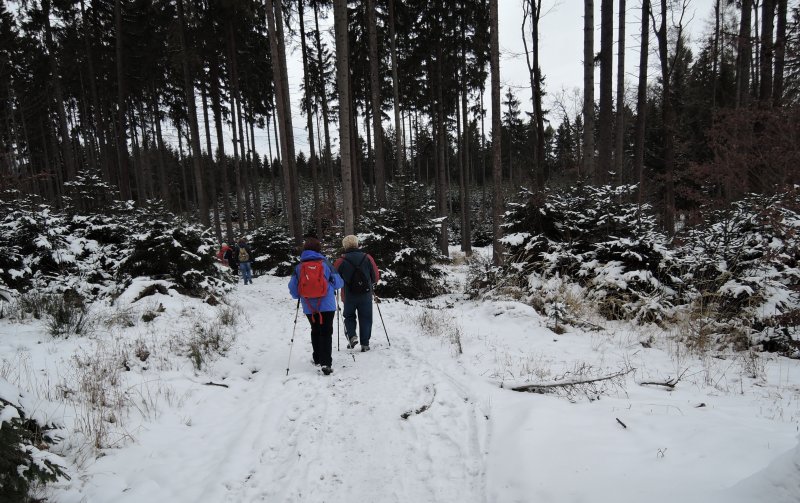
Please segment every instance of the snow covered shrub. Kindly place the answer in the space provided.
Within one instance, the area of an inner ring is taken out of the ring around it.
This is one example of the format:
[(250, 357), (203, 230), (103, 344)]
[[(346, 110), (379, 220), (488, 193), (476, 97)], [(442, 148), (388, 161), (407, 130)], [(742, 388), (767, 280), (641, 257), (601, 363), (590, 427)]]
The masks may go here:
[(362, 247), (372, 255), (381, 271), (381, 280), (376, 289), (381, 296), (417, 299), (428, 298), (443, 292), (443, 273), (436, 265), (447, 259), (440, 254), (437, 244), (439, 235), (439, 221), (433, 217), (434, 205), (428, 198), (424, 187), (416, 182), (406, 181), (400, 184), (400, 193), (395, 196), (397, 203), (394, 207), (365, 212), (359, 227), (364, 230), (359, 235), (359, 241)]
[(77, 211), (85, 213), (98, 211), (106, 207), (110, 201), (112, 194), (116, 193), (117, 188), (103, 181), (101, 173), (96, 169), (87, 169), (79, 171), (73, 180), (63, 183), (66, 190), (65, 199), (72, 211)]
[(550, 278), (559, 277), (575, 282), (585, 288), (589, 300), (594, 302), (599, 312), (609, 319), (629, 319), (641, 322), (663, 322), (676, 301), (680, 280), (674, 272), (676, 264), (667, 246), (667, 238), (657, 230), (655, 219), (647, 205), (639, 206), (625, 201), (633, 186), (578, 186), (567, 189), (549, 190), (541, 194), (522, 190), (521, 202), (511, 204), (505, 216), (503, 244), (507, 247), (507, 259), (503, 272), (504, 282), (516, 282), (533, 293)]
[(183, 293), (195, 296), (202, 296), (207, 293), (220, 294), (231, 288), (225, 269), (219, 265), (215, 258), (216, 244), (210, 232), (197, 225), (181, 221), (172, 216), (166, 218), (158, 208), (142, 209), (140, 219), (148, 223), (141, 226), (130, 238), (119, 264), (118, 275), (126, 280), (141, 276), (157, 279), (169, 279), (175, 282)]
[(67, 477), (58, 457), (47, 451), (48, 445), (55, 442), (48, 432), (53, 428), (42, 424), (26, 416), (25, 411), (12, 395), (14, 388), (4, 379), (0, 378), (0, 453), (0, 501), (12, 503), (30, 501), (29, 492), (32, 486), (56, 481), (60, 477)]
[[(687, 231), (681, 251), (685, 281), (692, 284), (696, 292), (692, 305), (699, 315), (708, 318), (708, 327), (714, 327), (710, 336), (718, 342), (728, 338), (733, 328), (744, 335), (737, 345), (746, 346), (753, 342), (761, 342), (782, 351), (791, 351), (800, 348), (796, 323), (791, 323), (800, 302), (800, 193), (791, 192), (773, 196), (751, 195), (724, 210), (710, 211), (704, 215), (704, 225)], [(755, 340), (750, 340), (749, 335), (756, 335)]]
[(276, 276), (286, 276), (290, 274), (294, 258), (293, 254), (294, 244), (285, 226), (268, 224), (250, 231), (248, 236), (251, 249), (255, 258), (252, 264), (253, 271), (257, 274), (272, 274)]

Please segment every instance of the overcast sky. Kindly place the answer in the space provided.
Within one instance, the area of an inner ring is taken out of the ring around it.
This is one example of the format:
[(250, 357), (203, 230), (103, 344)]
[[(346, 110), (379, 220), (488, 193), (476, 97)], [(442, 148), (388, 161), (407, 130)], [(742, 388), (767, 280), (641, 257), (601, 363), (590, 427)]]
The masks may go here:
[[(583, 81), (583, 0), (543, 0), (540, 27), (540, 63), (545, 80), (544, 108), (552, 110), (549, 117), (556, 125), (561, 119), (560, 102), (571, 116), (579, 110)], [(510, 86), (522, 103), (522, 111), (530, 111), (530, 82), (521, 38), (522, 0), (499, 0), (499, 17), (501, 56), (500, 67), (502, 94)], [(635, 85), (638, 79), (639, 53), (639, 40), (641, 4), (640, 0), (628, 0), (626, 19), (626, 77), (627, 99), (629, 103), (635, 98)], [(302, 65), (299, 47), (289, 46), (287, 56), (296, 146), (296, 150), (308, 152), (308, 144), (304, 118), (299, 111), (301, 97)], [(695, 42), (711, 29), (714, 0), (689, 0), (689, 6), (684, 20), (685, 28)], [(614, 0), (614, 85), (616, 90), (618, 0)], [(595, 0), (595, 52), (599, 51), (600, 33), (600, 0)], [(655, 40), (651, 33), (650, 78), (654, 78), (658, 72), (656, 56), (653, 52)], [(266, 130), (256, 134), (260, 153), (267, 153)], [(333, 128), (331, 132), (333, 144), (338, 144), (338, 133)], [(486, 108), (490, 109), (490, 97), (487, 92), (484, 102)], [(596, 69), (595, 84), (599, 83), (599, 69)], [(595, 90), (595, 99), (600, 94)]]

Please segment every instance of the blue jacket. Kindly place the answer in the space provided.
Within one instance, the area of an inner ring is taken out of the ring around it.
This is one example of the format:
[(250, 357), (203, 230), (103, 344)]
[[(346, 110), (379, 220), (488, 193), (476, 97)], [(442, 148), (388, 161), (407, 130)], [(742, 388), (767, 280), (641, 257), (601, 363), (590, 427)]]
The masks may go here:
[[(301, 301), (304, 314), (312, 314), (312, 306), (314, 311), (325, 312), (336, 311), (336, 303), (334, 295), (335, 290), (341, 289), (344, 283), (341, 277), (323, 255), (311, 250), (304, 250), (301, 255), (301, 262), (322, 260), (324, 265), (325, 273), (330, 285), (326, 295), (320, 304), (318, 310), (316, 305), (311, 306), (304, 300)], [(298, 284), (298, 280), (300, 268), (300, 263), (295, 268), (290, 280), (288, 287), (291, 295), (293, 299), (299, 299)]]

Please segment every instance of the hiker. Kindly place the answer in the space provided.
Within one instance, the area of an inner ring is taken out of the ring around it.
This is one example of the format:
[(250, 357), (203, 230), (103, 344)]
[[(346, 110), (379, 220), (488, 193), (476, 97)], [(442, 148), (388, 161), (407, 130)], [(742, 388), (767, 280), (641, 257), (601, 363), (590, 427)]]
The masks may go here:
[(343, 287), (343, 280), (321, 252), (321, 243), (315, 238), (307, 238), (303, 246), (299, 264), (295, 267), (288, 286), (292, 298), (299, 299), (302, 304), (304, 312), (311, 326), (312, 357), (315, 365), (320, 365), (324, 375), (332, 374), (332, 343), (333, 323), (336, 311), (335, 291)]
[(225, 250), (223, 253), (223, 263), (231, 268), (231, 271), (234, 275), (238, 275), (238, 263), (236, 259), (236, 251), (233, 247), (229, 246), (225, 243), (223, 243), (223, 249)]
[(239, 270), (241, 273), (245, 285), (252, 284), (252, 268), (251, 264), (252, 258), (252, 252), (245, 238), (243, 237), (238, 239), (236, 255), (238, 260)]
[(223, 264), (224, 266), (228, 267), (229, 265), (230, 254), (232, 249), (227, 243), (222, 243), (221, 247), (216, 256), (219, 262)]
[[(362, 353), (370, 350), (369, 342), (371, 336), (373, 287), (380, 279), (379, 271), (372, 256), (359, 249), (358, 237), (349, 234), (342, 241), (344, 252), (342, 256), (335, 262), (334, 266), (342, 277), (345, 284), (342, 296), (344, 303), (343, 311), (345, 330), (349, 343), (347, 348), (352, 349), (360, 342)], [(356, 335), (356, 314), (358, 318), (359, 335)]]

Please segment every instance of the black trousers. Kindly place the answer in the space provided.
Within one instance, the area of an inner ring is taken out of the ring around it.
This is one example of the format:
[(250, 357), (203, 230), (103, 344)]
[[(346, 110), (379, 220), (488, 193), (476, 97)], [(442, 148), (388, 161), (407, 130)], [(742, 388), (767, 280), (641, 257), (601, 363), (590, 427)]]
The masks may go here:
[(332, 343), (333, 323), (336, 312), (334, 311), (324, 312), (306, 315), (311, 325), (311, 338), (313, 353), (313, 360), (315, 364), (319, 364), (323, 366), (332, 366)]

